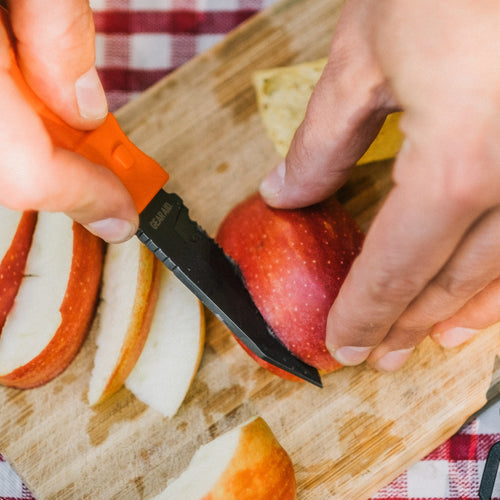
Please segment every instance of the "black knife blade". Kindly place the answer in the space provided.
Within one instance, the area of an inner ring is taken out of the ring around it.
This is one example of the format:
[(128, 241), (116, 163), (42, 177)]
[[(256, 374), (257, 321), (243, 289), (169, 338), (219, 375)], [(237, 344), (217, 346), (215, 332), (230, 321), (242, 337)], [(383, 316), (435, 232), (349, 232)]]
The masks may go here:
[(295, 357), (274, 334), (258, 310), (245, 286), (237, 267), (216, 243), (197, 223), (190, 219), (188, 210), (179, 196), (161, 189), (141, 213), (137, 236), (203, 303), (211, 311), (257, 356), (267, 362), (317, 386), (323, 387), (318, 371)]

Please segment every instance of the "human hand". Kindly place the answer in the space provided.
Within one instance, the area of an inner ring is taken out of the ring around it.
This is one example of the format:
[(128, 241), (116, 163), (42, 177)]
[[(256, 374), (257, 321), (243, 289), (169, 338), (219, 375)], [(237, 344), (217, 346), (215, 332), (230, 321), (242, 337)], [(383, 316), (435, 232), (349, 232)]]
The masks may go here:
[[(39, 117), (21, 95), (9, 74), (8, 34), (0, 24), (0, 171), (0, 204), (15, 210), (61, 211), (83, 224), (91, 231), (111, 242), (123, 241), (134, 235), (138, 221), (138, 216), (132, 199), (120, 180), (107, 168), (93, 163), (75, 153), (54, 147)], [(47, 2), (39, 0), (11, 0), (9, 4), (9, 19), (17, 48), (18, 62), (27, 82), (43, 101), (66, 122), (78, 129), (92, 129), (101, 124), (107, 113), (106, 98), (94, 65), (94, 24), (88, 0), (53, 0), (47, 8)]]
[(406, 139), (393, 167), (394, 186), (369, 229), (362, 252), (354, 263), (328, 317), (326, 343), (333, 355), (343, 364), (352, 365), (366, 361), (379, 370), (394, 371), (404, 364), (416, 346), (429, 334), (444, 346), (453, 347), (465, 341), (476, 331), (500, 320), (500, 49), (500, 5), (496, 0), (446, 2), (399, 0), (347, 0), (339, 21), (326, 67), (312, 95), (305, 118), (295, 136), (285, 161), (265, 179), (260, 189), (270, 206), (292, 208), (312, 204), (334, 193), (348, 177), (352, 167), (371, 143), (388, 113), (400, 109), (405, 112), (400, 124)]

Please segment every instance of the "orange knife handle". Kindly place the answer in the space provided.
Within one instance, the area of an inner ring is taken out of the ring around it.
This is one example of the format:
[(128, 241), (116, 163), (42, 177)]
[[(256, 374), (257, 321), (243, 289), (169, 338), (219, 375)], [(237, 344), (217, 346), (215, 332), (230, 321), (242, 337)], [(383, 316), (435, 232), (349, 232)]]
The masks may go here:
[(139, 212), (141, 212), (168, 180), (168, 174), (158, 163), (138, 149), (127, 137), (121, 129), (115, 118), (110, 112), (102, 125), (92, 131), (84, 131), (73, 128), (66, 123), (47, 107), (43, 101), (34, 93), (26, 82), (17, 64), (14, 50), (11, 46), (10, 51), (11, 58), (9, 72), (24, 97), (31, 105), (41, 118), (55, 146), (71, 150), (84, 156), (91, 161), (109, 168), (118, 176), (130, 193)]

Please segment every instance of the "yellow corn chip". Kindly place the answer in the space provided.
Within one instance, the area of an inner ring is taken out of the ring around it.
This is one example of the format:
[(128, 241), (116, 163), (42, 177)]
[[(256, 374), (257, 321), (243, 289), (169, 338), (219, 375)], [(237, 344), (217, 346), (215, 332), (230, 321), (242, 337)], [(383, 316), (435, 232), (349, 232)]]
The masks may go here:
[[(311, 93), (322, 72), (327, 58), (291, 66), (274, 68), (256, 71), (253, 75), (253, 85), (256, 93), (259, 112), (267, 133), (279, 154), (284, 157), (288, 150), (295, 131), (303, 119)], [(395, 157), (401, 146), (403, 136), (398, 127), (400, 112), (388, 116), (379, 134), (358, 163), (367, 163)]]

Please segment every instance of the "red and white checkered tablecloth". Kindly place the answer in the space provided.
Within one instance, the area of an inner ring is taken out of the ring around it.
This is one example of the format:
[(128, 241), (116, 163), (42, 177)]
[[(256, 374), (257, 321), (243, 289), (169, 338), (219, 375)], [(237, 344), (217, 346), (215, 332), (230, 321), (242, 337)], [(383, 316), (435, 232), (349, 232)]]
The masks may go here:
[(194, 56), (215, 44), (227, 33), (247, 18), (277, 0), (90, 0), (95, 14), (96, 33), (97, 65), (107, 94), (111, 110), (115, 109), (174, 69)]
[[(224, 35), (253, 14), (278, 0), (90, 0), (95, 15), (96, 31), (97, 65), (108, 97), (111, 111), (116, 109), (186, 61), (219, 41)], [(467, 500), (478, 499), (478, 489), (487, 453), (491, 446), (500, 439), (500, 402), (498, 402), (429, 455), (413, 466), (376, 495), (372, 500)], [(0, 454), (0, 500), (29, 500), (34, 498)], [(495, 486), (493, 499), (500, 500), (500, 478)]]

